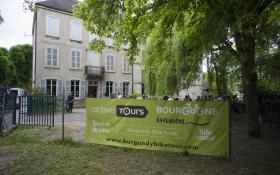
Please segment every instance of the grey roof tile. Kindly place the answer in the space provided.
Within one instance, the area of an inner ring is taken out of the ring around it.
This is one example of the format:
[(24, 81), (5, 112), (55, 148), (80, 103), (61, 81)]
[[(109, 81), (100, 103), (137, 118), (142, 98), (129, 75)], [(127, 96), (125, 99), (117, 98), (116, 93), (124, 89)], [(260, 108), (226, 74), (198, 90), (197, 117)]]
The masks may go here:
[(77, 0), (46, 0), (44, 1), (36, 2), (36, 6), (37, 5), (49, 8), (56, 10), (62, 11), (70, 13), (74, 12), (72, 11), (72, 7), (76, 2), (77, 4)]

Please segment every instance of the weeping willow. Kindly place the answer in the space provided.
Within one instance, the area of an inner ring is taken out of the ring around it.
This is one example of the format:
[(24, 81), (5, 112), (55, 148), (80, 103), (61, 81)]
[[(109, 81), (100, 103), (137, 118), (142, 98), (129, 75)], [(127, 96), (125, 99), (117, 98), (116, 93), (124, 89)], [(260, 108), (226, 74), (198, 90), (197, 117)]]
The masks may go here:
[(200, 68), (201, 58), (190, 55), (189, 51), (185, 45), (184, 37), (182, 33), (178, 31), (174, 31), (173, 33), (168, 36), (162, 36), (160, 30), (155, 31), (157, 32), (153, 32), (147, 40), (147, 42), (144, 48), (143, 60), (144, 70), (145, 90), (148, 95), (158, 95), (156, 96), (178, 94), (179, 90), (188, 88), (197, 78), (200, 72)]

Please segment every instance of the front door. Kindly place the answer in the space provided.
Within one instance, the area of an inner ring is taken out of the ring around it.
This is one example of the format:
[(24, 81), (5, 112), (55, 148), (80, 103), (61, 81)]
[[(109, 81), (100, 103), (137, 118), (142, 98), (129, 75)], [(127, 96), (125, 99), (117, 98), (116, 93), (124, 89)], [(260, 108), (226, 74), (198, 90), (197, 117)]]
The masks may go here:
[(91, 98), (97, 98), (97, 91), (98, 87), (96, 86), (88, 86), (88, 97)]

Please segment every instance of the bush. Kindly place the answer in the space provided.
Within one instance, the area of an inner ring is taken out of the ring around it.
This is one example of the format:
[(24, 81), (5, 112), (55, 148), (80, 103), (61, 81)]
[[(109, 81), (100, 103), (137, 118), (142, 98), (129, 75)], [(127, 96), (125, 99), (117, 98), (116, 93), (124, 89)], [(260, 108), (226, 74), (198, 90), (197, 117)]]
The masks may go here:
[(134, 99), (135, 99), (140, 96), (142, 95), (138, 93), (134, 93), (130, 95), (129, 98)]
[(45, 94), (45, 90), (43, 88), (35, 87), (37, 88), (32, 88), (32, 94), (37, 95), (44, 95)]

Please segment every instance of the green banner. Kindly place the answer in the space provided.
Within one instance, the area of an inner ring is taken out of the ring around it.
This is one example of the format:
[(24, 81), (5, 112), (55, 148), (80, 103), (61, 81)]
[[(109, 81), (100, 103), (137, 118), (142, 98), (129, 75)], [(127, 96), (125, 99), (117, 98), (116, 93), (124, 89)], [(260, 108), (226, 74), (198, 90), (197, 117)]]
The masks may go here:
[(209, 155), (226, 157), (230, 157), (230, 146), (229, 141), (230, 137), (229, 124), (229, 111), (227, 102), (210, 101), (192, 102), (167, 101), (149, 100), (142, 100), (108, 99), (86, 99), (87, 120), (86, 135), (86, 142), (143, 149), (182, 152), (187, 152), (191, 154)]

